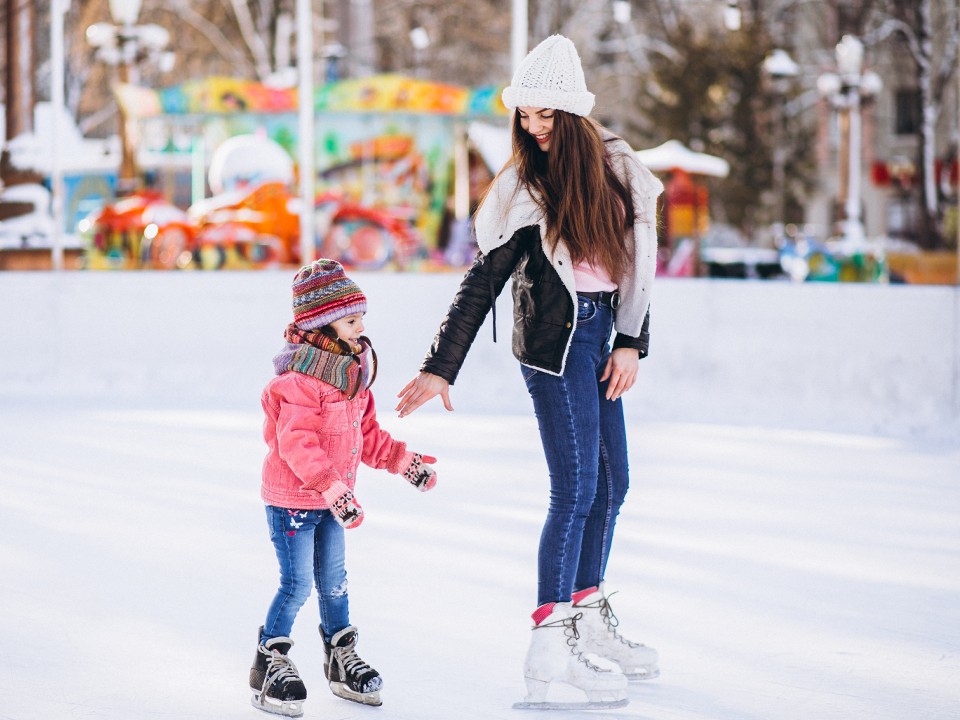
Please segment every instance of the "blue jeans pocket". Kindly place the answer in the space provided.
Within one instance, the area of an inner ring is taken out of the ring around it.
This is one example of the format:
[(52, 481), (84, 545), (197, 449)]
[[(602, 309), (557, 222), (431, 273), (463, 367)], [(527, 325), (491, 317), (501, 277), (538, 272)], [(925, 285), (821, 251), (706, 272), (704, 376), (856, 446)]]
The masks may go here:
[(579, 325), (590, 321), (597, 315), (597, 305), (593, 300), (585, 299), (581, 297), (578, 297), (577, 310), (577, 321)]

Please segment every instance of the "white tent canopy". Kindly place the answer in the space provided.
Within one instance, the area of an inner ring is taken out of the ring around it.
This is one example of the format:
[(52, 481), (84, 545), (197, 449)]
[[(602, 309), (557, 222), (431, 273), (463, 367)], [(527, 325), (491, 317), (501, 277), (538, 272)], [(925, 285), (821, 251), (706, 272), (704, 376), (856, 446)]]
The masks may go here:
[(467, 124), (467, 135), (491, 172), (496, 173), (502, 168), (511, 157), (512, 149), (511, 131), (509, 127), (495, 125), (478, 121), (474, 121)]
[(676, 140), (670, 140), (657, 147), (636, 152), (638, 159), (653, 172), (663, 172), (673, 170), (682, 170), (688, 173), (718, 177), (726, 177), (729, 173), (729, 163), (722, 158), (703, 153), (694, 152)]

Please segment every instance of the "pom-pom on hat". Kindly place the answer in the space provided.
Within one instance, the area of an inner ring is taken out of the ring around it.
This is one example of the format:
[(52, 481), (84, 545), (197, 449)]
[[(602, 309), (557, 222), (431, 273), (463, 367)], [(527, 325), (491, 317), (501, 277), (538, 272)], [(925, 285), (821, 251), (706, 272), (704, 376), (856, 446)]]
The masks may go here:
[(567, 38), (561, 35), (551, 35), (536, 47), (519, 63), (510, 85), (503, 90), (502, 97), (505, 106), (512, 109), (518, 107), (551, 108), (586, 117), (594, 106), (595, 96), (587, 90), (580, 59), (574, 44)]
[(365, 313), (367, 309), (366, 297), (357, 285), (345, 275), (344, 269), (339, 262), (328, 259), (319, 259), (308, 265), (303, 267), (295, 274), (292, 286), (294, 322), (300, 329), (311, 330), (320, 328), (346, 316), (356, 313)]

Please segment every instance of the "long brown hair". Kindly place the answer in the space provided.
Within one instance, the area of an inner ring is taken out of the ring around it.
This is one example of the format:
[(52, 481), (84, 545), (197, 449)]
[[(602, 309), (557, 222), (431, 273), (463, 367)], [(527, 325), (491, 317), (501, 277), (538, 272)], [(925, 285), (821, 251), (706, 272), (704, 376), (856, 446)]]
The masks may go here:
[(515, 112), (513, 120), (513, 159), (519, 182), (535, 190), (546, 220), (548, 248), (554, 249), (561, 236), (575, 262), (587, 261), (606, 270), (610, 277), (619, 282), (627, 268), (633, 265), (634, 247), (626, 241), (626, 233), (633, 226), (635, 210), (630, 186), (615, 173), (607, 156), (600, 126), (590, 118), (555, 110), (549, 152), (541, 151), (533, 137), (521, 127), (519, 113)]

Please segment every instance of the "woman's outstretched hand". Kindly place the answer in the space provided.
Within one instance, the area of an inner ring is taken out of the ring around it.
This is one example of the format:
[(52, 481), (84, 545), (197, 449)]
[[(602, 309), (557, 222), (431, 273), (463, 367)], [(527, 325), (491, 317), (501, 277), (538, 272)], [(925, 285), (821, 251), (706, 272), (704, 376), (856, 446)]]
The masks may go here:
[(418, 376), (409, 382), (396, 396), (400, 399), (395, 409), (399, 412), (399, 418), (406, 416), (437, 395), (441, 395), (446, 410), (453, 411), (453, 407), (449, 398), (449, 383), (442, 377), (426, 372), (421, 372)]
[(610, 380), (605, 396), (607, 400), (615, 401), (634, 385), (638, 371), (639, 357), (637, 350), (630, 348), (619, 348), (613, 350), (608, 360), (601, 378), (601, 382)]

